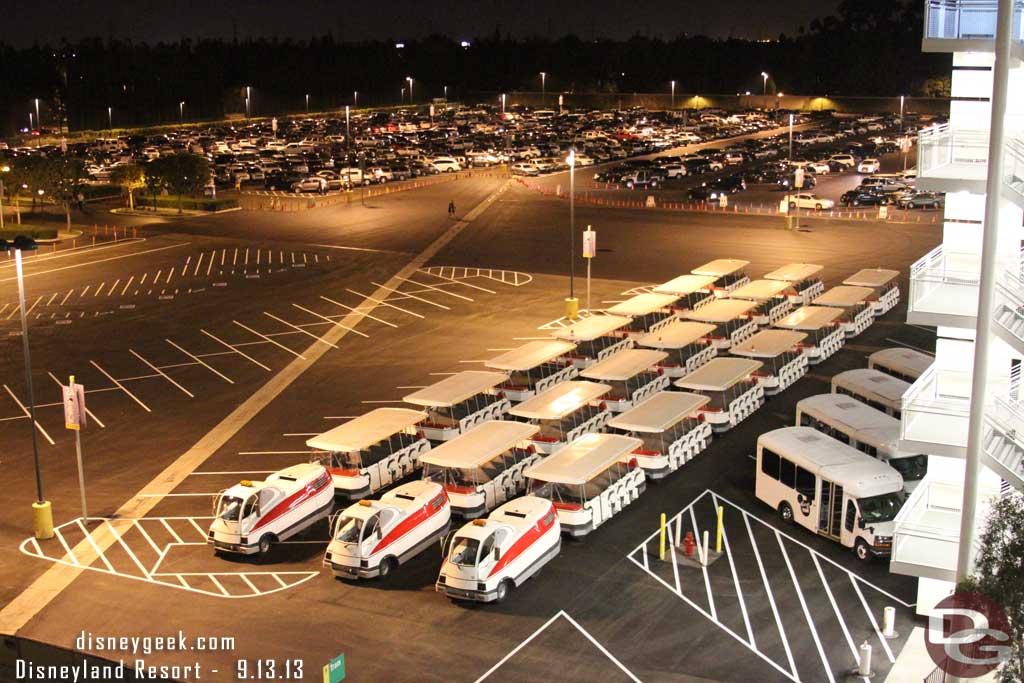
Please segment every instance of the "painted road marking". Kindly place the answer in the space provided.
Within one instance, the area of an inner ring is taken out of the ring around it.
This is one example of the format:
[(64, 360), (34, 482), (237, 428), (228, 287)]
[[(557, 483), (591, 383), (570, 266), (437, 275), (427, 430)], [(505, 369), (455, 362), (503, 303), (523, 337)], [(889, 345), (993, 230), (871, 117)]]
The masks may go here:
[(321, 318), (328, 323), (342, 327), (365, 338), (370, 336), (353, 328), (349, 328), (334, 320), (327, 316), (315, 312), (298, 304), (292, 303), (293, 306), (315, 317)]
[(216, 375), (220, 377), (230, 384), (234, 384), (234, 381), (199, 358), (179, 345), (169, 339), (164, 338), (166, 342), (184, 354), (191, 358), (200, 365), (206, 368)]
[(412, 316), (423, 319), (425, 316), (394, 305), (384, 300), (374, 298), (369, 295), (365, 295), (355, 290), (346, 287), (346, 291), (347, 291), (375, 304), (387, 306)]
[(233, 323), (272, 344), (284, 350), (300, 359), (305, 359), (305, 357), (265, 335), (254, 330), (233, 319)]
[(149, 407), (133, 394), (117, 380), (115, 379), (94, 361), (90, 359), (90, 363), (114, 384), (123, 391), (147, 412), (152, 412)]
[[(181, 247), (189, 243), (184, 243), (164, 246), (117, 256), (108, 257), (85, 263), (69, 265), (42, 271), (37, 271), (24, 274), (24, 278), (72, 269), (117, 260), (139, 256), (144, 254), (158, 252)], [(16, 276), (3, 279), (0, 279), (0, 282), (4, 282), (16, 280)]]
[(471, 302), (475, 300), (469, 297), (451, 292), (440, 287), (424, 283), (407, 278), (402, 278), (404, 281), (421, 287), (425, 287), (432, 291), (436, 291), (459, 299)]
[(372, 284), (380, 289), (384, 289), (401, 295), (400, 297), (388, 297), (391, 298), (398, 299), (409, 298), (420, 301), (444, 310), (451, 310), (451, 307), (420, 297), (408, 292), (384, 286), (374, 281), (371, 281)]
[[(321, 295), (320, 298), (339, 307), (349, 310), (349, 311), (363, 316), (396, 329), (398, 325), (374, 316), (370, 314), (337, 301), (328, 297)], [(329, 318), (332, 316), (325, 316)]]
[[(31, 419), (31, 413), (19, 399), (15, 395), (8, 385), (4, 384), (4, 388), (22, 411), (24, 413), (23, 417)], [(34, 425), (39, 432), (44, 436), (51, 446), (56, 444), (38, 421), (34, 421)]]
[(453, 284), (457, 284), (492, 294), (496, 294), (498, 292), (486, 288), (463, 281), (448, 277), (430, 270), (421, 270), (421, 273), (427, 274)]
[(170, 377), (159, 368), (151, 363), (131, 348), (129, 348), (129, 352), (142, 362), (168, 381), (174, 386), (191, 398), (195, 398), (195, 396), (188, 390)]
[[(225, 342), (202, 328), (201, 332), (222, 345), (228, 348), (232, 352), (236, 353), (260, 367), (269, 372), (271, 368), (256, 360), (250, 356), (239, 350), (234, 346)], [(208, 356), (213, 354), (204, 354)]]
[[(264, 311), (264, 315), (269, 317), (291, 328), (333, 348), (338, 349), (337, 345), (326, 341), (320, 337), (302, 328), (280, 318), (268, 312)], [(335, 324), (333, 320), (328, 322)]]

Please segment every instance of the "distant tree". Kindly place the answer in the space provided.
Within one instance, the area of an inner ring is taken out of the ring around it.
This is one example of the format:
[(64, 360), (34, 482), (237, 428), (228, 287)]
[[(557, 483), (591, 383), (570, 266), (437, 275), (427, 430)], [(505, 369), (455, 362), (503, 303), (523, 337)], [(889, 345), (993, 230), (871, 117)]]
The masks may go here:
[(63, 209), (66, 219), (66, 227), (70, 232), (71, 226), (71, 210), (77, 200), (85, 173), (85, 164), (81, 159), (64, 154), (46, 158), (43, 167), (43, 176), (42, 189), (57, 204)]
[(950, 97), (951, 91), (951, 80), (950, 76), (936, 76), (927, 79), (921, 83), (918, 89), (921, 95), (925, 97)]
[(120, 187), (127, 192), (128, 202), (128, 207), (134, 210), (134, 191), (142, 188), (146, 186), (146, 176), (145, 172), (141, 166), (136, 164), (122, 164), (124, 165), (115, 166), (111, 173), (111, 182)]
[(13, 159), (0, 162), (0, 166), (8, 166), (11, 170), (3, 175), (5, 196), (15, 208), (17, 224), (21, 224), (21, 200), (23, 196), (30, 194), (34, 197), (36, 196), (34, 190), (42, 186), (45, 158), (34, 156), (20, 156)]
[(165, 177), (168, 191), (178, 197), (178, 210), (179, 214), (183, 212), (182, 198), (186, 195), (196, 195), (200, 193), (210, 180), (211, 175), (207, 159), (191, 153), (177, 153), (167, 158)]
[(153, 210), (156, 211), (157, 207), (157, 198), (167, 187), (167, 177), (169, 176), (168, 161), (171, 157), (159, 157), (146, 164), (144, 168), (144, 182), (147, 190), (153, 199)]

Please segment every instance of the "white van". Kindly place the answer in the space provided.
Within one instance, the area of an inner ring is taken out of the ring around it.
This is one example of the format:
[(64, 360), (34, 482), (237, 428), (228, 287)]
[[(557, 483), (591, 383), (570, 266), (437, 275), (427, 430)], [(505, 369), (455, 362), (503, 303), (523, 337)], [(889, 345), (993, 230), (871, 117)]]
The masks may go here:
[(787, 293), (792, 287), (789, 282), (774, 280), (762, 279), (753, 281), (736, 289), (729, 293), (728, 298), (753, 302), (757, 305), (750, 313), (752, 320), (759, 326), (767, 326), (776, 322), (789, 313), (793, 304)]
[(671, 306), (678, 316), (690, 310), (694, 310), (714, 300), (715, 296), (712, 288), (716, 280), (714, 276), (707, 276), (688, 274), (672, 279), (653, 288), (652, 293), (672, 295), (678, 300)]
[(774, 328), (807, 333), (807, 337), (802, 344), (803, 351), (811, 365), (820, 363), (834, 354), (845, 344), (846, 337), (845, 332), (838, 322), (843, 314), (843, 309), (804, 305), (775, 324)]
[(891, 554), (895, 518), (905, 500), (902, 477), (890, 466), (809, 427), (785, 427), (762, 434), (757, 441), (755, 496), (777, 511), (784, 522), (793, 521), (818, 534), (854, 549), (857, 557), (863, 560)]
[(609, 384), (573, 380), (558, 384), (510, 409), (509, 415), (538, 426), (540, 430), (529, 438), (533, 448), (543, 453), (550, 453), (581, 435), (586, 433), (600, 431), (612, 415), (603, 399), (612, 388)]
[(656, 366), (668, 357), (668, 353), (647, 349), (628, 349), (605, 359), (580, 372), (581, 377), (611, 385), (611, 392), (602, 399), (610, 411), (617, 412), (627, 410), (651, 395), (666, 388), (670, 379)]
[(429, 165), (438, 172), (445, 173), (461, 171), (462, 168), (458, 161), (450, 157), (438, 157), (431, 160)]
[(935, 362), (935, 356), (905, 347), (893, 347), (872, 353), (868, 358), (868, 368), (875, 369), (912, 384), (918, 378)]
[(631, 453), (643, 444), (639, 439), (616, 434), (588, 434), (580, 437), (528, 469), (523, 473), (529, 480), (530, 495), (550, 500), (557, 513), (562, 531), (572, 537), (583, 537), (620, 512), (643, 493), (646, 486), (643, 468), (637, 466)]
[(701, 416), (700, 409), (711, 401), (707, 396), (685, 392), (665, 391), (656, 394), (633, 408), (615, 417), (607, 423), (609, 427), (642, 440), (642, 446), (631, 452), (648, 479), (656, 480), (666, 477), (705, 449), (712, 439), (712, 427)]
[(860, 270), (843, 281), (844, 285), (870, 288), (874, 291), (869, 298), (875, 317), (883, 315), (893, 308), (900, 301), (900, 292), (896, 278), (899, 276), (899, 271), (879, 268)]
[(684, 316), (687, 320), (714, 325), (716, 329), (707, 337), (711, 345), (720, 350), (726, 349), (747, 339), (757, 331), (758, 327), (752, 318), (752, 312), (757, 306), (756, 302), (741, 300), (720, 298), (696, 310), (687, 312)]
[(586, 368), (598, 361), (633, 346), (633, 342), (623, 330), (631, 323), (630, 319), (622, 316), (606, 315), (594, 315), (583, 319), (569, 327), (556, 330), (551, 334), (555, 338), (575, 344), (577, 349), (563, 357), (569, 360), (578, 368)]
[(843, 330), (847, 338), (855, 337), (868, 328), (874, 321), (875, 317), (873, 309), (868, 299), (873, 294), (870, 288), (841, 285), (830, 289), (812, 301), (812, 305), (843, 309), (843, 313), (838, 320), (840, 326)]
[(323, 558), (323, 565), (330, 568), (335, 576), (354, 579), (359, 578), (387, 577), (401, 564), (436, 544), (449, 532), (451, 511), (447, 495), (441, 485), (434, 482), (418, 480), (406, 483), (384, 494), (380, 500), (363, 499), (347, 508), (333, 518), (331, 526), (331, 540)]
[(847, 395), (898, 419), (901, 417), (901, 400), (903, 395), (910, 388), (910, 384), (878, 370), (865, 368), (845, 371), (834, 375), (831, 382), (832, 393)]
[(719, 433), (729, 430), (758, 409), (764, 402), (764, 388), (753, 374), (763, 366), (762, 362), (743, 358), (727, 357), (717, 357), (674, 383), (676, 387), (706, 396), (710, 399), (709, 403), (699, 408), (704, 420), (711, 424), (713, 431)]
[(462, 435), (431, 450), (422, 457), (424, 479), (438, 482), (443, 486), (450, 500), (453, 516), (472, 520), (523, 492), (525, 483), (521, 472), (540, 459), (536, 449), (529, 444), (529, 439), (540, 430), (538, 426), (520, 422), (491, 420)]
[(485, 519), (476, 519), (459, 529), (453, 537), (451, 548), (442, 565), (435, 587), (436, 591), (445, 593), (450, 599), (483, 602), (503, 602), (512, 592), (558, 555), (561, 547), (561, 530), (556, 512), (550, 501), (532, 496), (523, 496), (502, 505)]
[(209, 529), (207, 542), (213, 546), (216, 553), (225, 552), (244, 554), (266, 554), (275, 543), (286, 540), (329, 515), (333, 507), (334, 497), (330, 476), (322, 465), (306, 463), (291, 466), (269, 476), (263, 481), (244, 480), (220, 493), (215, 500), (213, 520)]
[(535, 340), (504, 353), (486, 362), (485, 366), (491, 369), (509, 373), (509, 380), (498, 387), (510, 401), (523, 401), (559, 383), (577, 377), (578, 368), (565, 358), (575, 350), (575, 344), (558, 340)]
[(631, 322), (626, 330), (627, 335), (635, 337), (658, 330), (671, 322), (675, 319), (674, 307), (678, 299), (674, 294), (642, 293), (614, 305), (607, 309), (607, 313), (630, 318)]
[(785, 281), (791, 283), (792, 289), (789, 296), (794, 305), (803, 305), (824, 292), (824, 284), (818, 275), (823, 269), (823, 265), (800, 263), (790, 263), (764, 275), (762, 279)]
[(677, 378), (688, 374), (716, 356), (718, 352), (717, 347), (711, 343), (708, 337), (716, 329), (715, 325), (690, 321), (676, 320), (667, 325), (636, 340), (637, 346), (665, 351), (669, 355), (656, 366), (667, 376)]
[(927, 472), (928, 456), (899, 450), (900, 421), (849, 396), (829, 393), (804, 398), (796, 404), (796, 425), (811, 427), (888, 464), (900, 473), (903, 478), (905, 491), (909, 494), (923, 478)]
[(511, 407), (511, 402), (496, 388), (510, 379), (506, 373), (482, 371), (462, 371), (404, 397), (403, 401), (427, 408), (428, 419), (419, 423), (420, 430), (431, 440), (445, 441), (455, 438), (487, 420), (497, 419)]
[(777, 394), (786, 389), (807, 373), (809, 362), (800, 344), (808, 337), (805, 333), (788, 330), (768, 329), (759, 332), (742, 343), (730, 349), (730, 355), (760, 360), (763, 364), (762, 368), (753, 373), (764, 389), (765, 394), (769, 396)]
[(313, 454), (310, 460), (326, 466), (331, 476), (336, 494), (345, 499), (357, 500), (385, 487), (418, 469), (420, 454), (430, 449), (430, 443), (421, 432), (417, 432), (417, 425), (429, 417), (425, 412), (399, 408), (378, 408), (306, 441), (306, 446), (323, 452)]
[(733, 290), (748, 283), (749, 278), (744, 269), (749, 265), (748, 261), (737, 259), (717, 259), (691, 270), (691, 274), (714, 277), (715, 279), (712, 289), (715, 296), (723, 297)]

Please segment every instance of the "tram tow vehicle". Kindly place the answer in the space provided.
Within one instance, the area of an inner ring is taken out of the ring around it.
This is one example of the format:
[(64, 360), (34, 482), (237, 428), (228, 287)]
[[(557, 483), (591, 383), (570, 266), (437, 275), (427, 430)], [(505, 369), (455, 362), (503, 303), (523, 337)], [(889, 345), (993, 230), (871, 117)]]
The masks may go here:
[(558, 516), (562, 532), (574, 538), (586, 535), (617, 514), (641, 495), (646, 487), (644, 471), (631, 454), (643, 444), (639, 439), (617, 434), (588, 434), (577, 439), (528, 469), (524, 474), (530, 481), (530, 495), (551, 500)]
[(499, 386), (500, 391), (510, 400), (516, 402), (523, 401), (563, 381), (569, 380), (577, 376), (579, 369), (566, 358), (575, 350), (575, 344), (553, 339), (531, 341), (517, 348), (502, 354), (486, 362), (485, 366), (491, 369), (508, 373), (509, 380)]
[(844, 285), (870, 288), (874, 291), (869, 299), (872, 305), (873, 312), (876, 317), (883, 315), (897, 305), (900, 299), (900, 292), (896, 278), (899, 276), (899, 271), (879, 268), (873, 269), (864, 269), (852, 275), (843, 281)]
[(448, 441), (488, 420), (497, 419), (511, 407), (511, 403), (498, 389), (499, 385), (508, 382), (509, 376), (505, 373), (482, 371), (462, 371), (404, 397), (405, 402), (424, 407), (428, 413), (428, 419), (420, 423), (419, 428), (429, 440), (436, 441)]
[(690, 310), (694, 310), (716, 299), (712, 288), (717, 278), (713, 276), (686, 274), (677, 277), (653, 288), (652, 293), (676, 296), (676, 301), (671, 307), (677, 315), (681, 315)]
[(803, 306), (776, 323), (774, 327), (779, 329), (803, 332), (807, 334), (807, 338), (800, 344), (811, 365), (817, 364), (832, 356), (845, 344), (846, 336), (838, 321), (843, 314), (843, 309), (817, 306)]
[(730, 350), (730, 354), (735, 356), (760, 360), (763, 364), (762, 368), (752, 373), (760, 382), (767, 396), (775, 395), (786, 389), (807, 373), (809, 364), (807, 358), (800, 345), (807, 337), (805, 333), (788, 330), (765, 329)]
[(886, 556), (891, 554), (895, 518), (905, 500), (902, 477), (892, 467), (833, 438), (808, 427), (786, 427), (767, 432), (757, 439), (755, 496), (777, 511), (784, 522), (793, 522), (854, 550), (859, 559), (867, 560), (874, 556)]
[(717, 355), (718, 350), (707, 337), (717, 329), (715, 325), (690, 321), (676, 320), (655, 332), (643, 336), (636, 340), (637, 346), (663, 351), (668, 354), (667, 358), (658, 363), (657, 367), (668, 377), (677, 378), (685, 375), (699, 367)]
[(605, 359), (580, 373), (582, 377), (610, 385), (612, 393), (604, 397), (604, 402), (612, 412), (621, 412), (630, 408), (651, 395), (668, 387), (669, 379), (656, 365), (668, 357), (668, 353), (647, 349), (630, 349)]
[(328, 468), (337, 497), (350, 500), (357, 500), (381, 489), (419, 469), (419, 456), (432, 446), (421, 432), (416, 431), (417, 425), (428, 417), (426, 412), (400, 408), (378, 408), (306, 441), (306, 445), (319, 451), (311, 456), (310, 461), (322, 464)]
[(687, 392), (665, 391), (654, 395), (643, 402), (609, 421), (608, 426), (627, 435), (642, 439), (643, 444), (632, 453), (648, 479), (659, 480), (671, 474), (706, 448), (712, 439), (712, 427), (702, 416), (699, 410), (711, 400), (706, 396)]
[(523, 471), (541, 458), (537, 450), (529, 445), (529, 439), (539, 430), (539, 426), (513, 421), (492, 420), (484, 423), (472, 430), (427, 452), (421, 459), (424, 464), (423, 479), (441, 483), (449, 498), (453, 517), (475, 519), (524, 491)]
[(618, 352), (633, 347), (633, 342), (623, 330), (631, 324), (631, 319), (623, 316), (609, 315), (592, 315), (566, 328), (560, 329), (552, 333), (553, 338), (576, 344), (576, 350), (563, 356), (572, 362), (574, 366), (581, 369)]
[(294, 465), (272, 474), (262, 481), (244, 480), (220, 493), (215, 502), (213, 520), (209, 529), (207, 541), (214, 547), (215, 552), (228, 552), (248, 555), (268, 552), (273, 544), (292, 537), (330, 514), (334, 500), (334, 492), (327, 469), (320, 464), (303, 463)]
[(884, 462), (899, 472), (903, 478), (905, 491), (909, 494), (926, 475), (928, 460), (927, 455), (904, 451), (899, 448), (900, 430), (899, 420), (846, 395), (828, 393), (808, 397), (798, 401), (796, 409), (796, 425), (811, 427)]
[(695, 311), (688, 312), (685, 316), (687, 320), (715, 325), (715, 329), (708, 337), (711, 344), (721, 350), (740, 343), (754, 334), (758, 328), (757, 323), (751, 318), (751, 312), (757, 307), (756, 303), (750, 301), (731, 299), (718, 299)]
[(716, 297), (725, 297), (730, 292), (748, 283), (749, 278), (744, 269), (749, 265), (748, 261), (737, 259), (717, 259), (691, 270), (691, 274), (714, 277), (715, 279), (712, 290)]
[(674, 308), (679, 298), (672, 294), (648, 293), (639, 293), (606, 309), (608, 314), (628, 317), (632, 320), (625, 332), (630, 336), (634, 338), (659, 329), (672, 322), (675, 318)]
[(872, 353), (868, 358), (868, 367), (885, 373), (909, 383), (913, 383), (918, 378), (934, 363), (936, 357), (913, 349), (901, 347), (893, 347)]
[(561, 547), (561, 530), (558, 517), (551, 501), (531, 496), (523, 496), (501, 505), (486, 518), (476, 519), (465, 525), (454, 534), (450, 550), (443, 563), (435, 587), (436, 591), (445, 593), (450, 599), (483, 602), (503, 602), (512, 592), (558, 555)]
[(800, 263), (790, 263), (764, 275), (762, 279), (784, 281), (790, 283), (791, 288), (788, 295), (793, 304), (798, 306), (808, 303), (824, 292), (824, 284), (818, 275), (823, 269), (823, 265)]
[(902, 396), (910, 388), (910, 384), (878, 370), (863, 368), (845, 371), (834, 375), (831, 382), (832, 393), (847, 395), (898, 419), (901, 417), (902, 403)]
[(792, 288), (788, 282), (761, 279), (752, 281), (730, 292), (728, 298), (733, 299), (751, 301), (757, 304), (750, 314), (752, 319), (757, 325), (762, 327), (770, 325), (782, 318), (792, 309), (793, 305), (786, 292)]
[(692, 373), (676, 381), (673, 386), (706, 396), (711, 400), (698, 409), (706, 422), (710, 424), (715, 434), (729, 430), (758, 409), (764, 402), (764, 390), (759, 380), (752, 374), (763, 368), (763, 363), (745, 358), (719, 357), (712, 360)]
[(537, 426), (540, 430), (529, 438), (530, 443), (539, 452), (548, 454), (586, 433), (601, 431), (612, 415), (603, 399), (612, 389), (611, 385), (587, 381), (573, 380), (556, 385), (544, 392), (513, 407), (509, 412), (510, 416)]
[(869, 299), (873, 292), (869, 288), (840, 285), (832, 288), (812, 301), (813, 305), (843, 309), (843, 313), (838, 320), (847, 338), (855, 337), (864, 331), (874, 322), (875, 318)]
[(378, 500), (363, 499), (345, 509), (333, 518), (330, 541), (322, 563), (331, 569), (335, 576), (346, 578), (386, 578), (398, 566), (440, 541), (450, 529), (451, 509), (448, 498), (442, 486), (435, 482), (415, 479), (389, 491)]

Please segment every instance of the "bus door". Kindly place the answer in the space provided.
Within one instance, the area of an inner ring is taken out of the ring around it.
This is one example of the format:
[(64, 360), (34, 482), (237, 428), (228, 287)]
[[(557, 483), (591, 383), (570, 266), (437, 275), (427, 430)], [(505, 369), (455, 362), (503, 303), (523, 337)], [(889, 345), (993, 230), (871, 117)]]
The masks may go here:
[(843, 493), (843, 486), (821, 477), (820, 482), (821, 493), (818, 514), (818, 533), (835, 540), (840, 540), (842, 515)]

